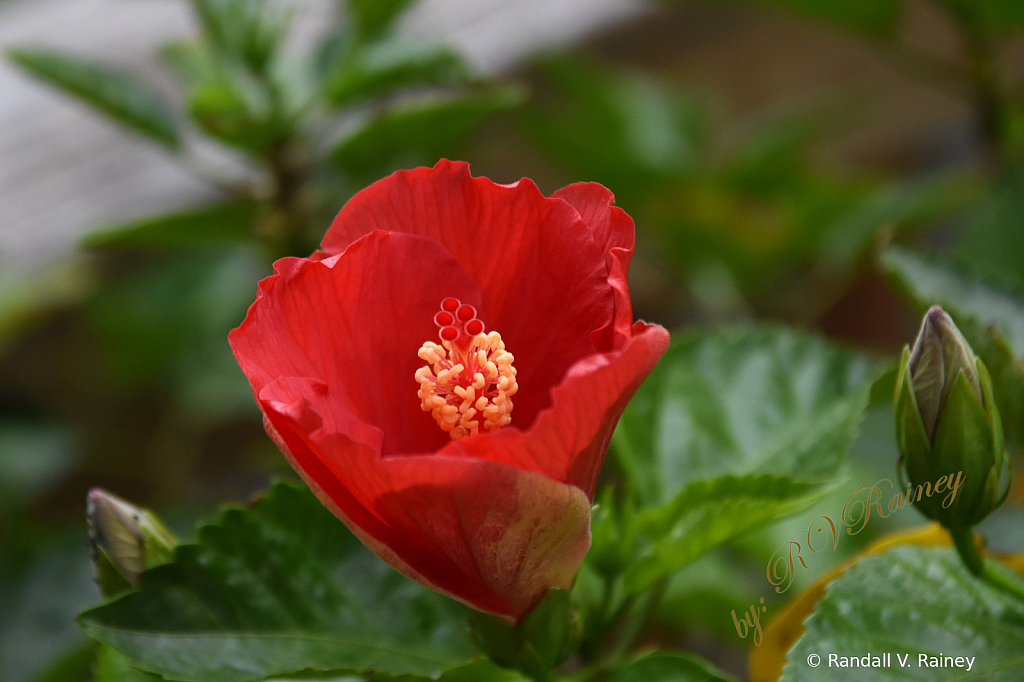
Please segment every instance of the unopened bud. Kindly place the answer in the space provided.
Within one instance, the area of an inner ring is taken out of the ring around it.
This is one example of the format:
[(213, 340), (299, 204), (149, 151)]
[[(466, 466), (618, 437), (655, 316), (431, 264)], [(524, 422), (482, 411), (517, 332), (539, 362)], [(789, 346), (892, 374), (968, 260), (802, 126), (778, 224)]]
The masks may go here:
[(145, 570), (171, 561), (177, 540), (152, 512), (135, 506), (99, 488), (90, 490), (87, 497), (87, 514), (90, 542), (97, 579), (102, 593), (109, 597), (138, 584), (140, 576)]
[(976, 363), (977, 359), (969, 345), (947, 313), (940, 306), (933, 306), (926, 315), (909, 358), (909, 370), (919, 411), (930, 441), (934, 442), (934, 434), (939, 418), (947, 403), (960, 372), (978, 401), (983, 400)]
[(1005, 455), (1002, 425), (993, 395), (991, 379), (984, 364), (975, 354), (948, 314), (935, 305), (926, 314), (913, 349), (905, 348), (900, 366), (895, 398), (896, 427), (901, 459), (911, 485), (908, 494), (922, 513), (950, 528), (969, 528), (978, 523), (1003, 502), (998, 491)]

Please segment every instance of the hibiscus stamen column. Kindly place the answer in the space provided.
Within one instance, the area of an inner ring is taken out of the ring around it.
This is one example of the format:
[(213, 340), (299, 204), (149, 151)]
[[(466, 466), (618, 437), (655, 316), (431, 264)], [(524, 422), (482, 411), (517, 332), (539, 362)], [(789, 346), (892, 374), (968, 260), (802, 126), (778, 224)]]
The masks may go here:
[(495, 431), (510, 423), (513, 406), (511, 398), (517, 391), (516, 370), (513, 366), (514, 356), (506, 350), (499, 332), (485, 333), (485, 325), (477, 316), (477, 309), (454, 298), (446, 298), (441, 303), (441, 309), (434, 317), (441, 343), (428, 341), (418, 350), (418, 356), (429, 364), (417, 370), (415, 377), (420, 386), (418, 393), (423, 411), (429, 412), (442, 430), (449, 433), (452, 439), (478, 434), (481, 427), (486, 431)]

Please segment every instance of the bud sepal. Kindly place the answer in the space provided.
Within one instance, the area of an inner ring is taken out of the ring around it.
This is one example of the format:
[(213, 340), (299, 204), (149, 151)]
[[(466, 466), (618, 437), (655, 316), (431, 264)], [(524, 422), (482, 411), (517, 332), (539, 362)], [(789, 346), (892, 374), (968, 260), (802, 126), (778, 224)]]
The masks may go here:
[(152, 512), (138, 507), (99, 488), (93, 488), (87, 496), (87, 515), (90, 543), (97, 582), (104, 597), (111, 598), (138, 586), (141, 573), (156, 566), (172, 561), (177, 539)]
[(922, 513), (949, 528), (971, 528), (1000, 506), (1005, 496), (998, 493), (1006, 454), (1001, 419), (994, 399), (990, 374), (982, 360), (977, 358), (948, 315), (936, 307), (929, 311), (913, 351), (905, 347), (901, 358), (894, 396), (897, 440), (901, 456), (900, 462), (912, 487), (907, 493)]

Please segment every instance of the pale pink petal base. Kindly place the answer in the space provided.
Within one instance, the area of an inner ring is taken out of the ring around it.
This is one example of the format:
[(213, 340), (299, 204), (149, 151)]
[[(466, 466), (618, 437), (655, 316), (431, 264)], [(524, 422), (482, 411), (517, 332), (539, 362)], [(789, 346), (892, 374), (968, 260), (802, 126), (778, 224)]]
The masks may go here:
[[(485, 461), (426, 456), (392, 457), (379, 464), (370, 490), (357, 488), (362, 493), (371, 493), (376, 501), (368, 508), (351, 493), (353, 486), (345, 484), (345, 469), (361, 469), (360, 459), (374, 457), (368, 448), (351, 443), (340, 451), (330, 443), (338, 439), (319, 432), (308, 401), (288, 404), (272, 401), (265, 403), (267, 432), (321, 501), (384, 561), (408, 577), (470, 605), (518, 622), (552, 587), (569, 588), (590, 544), (590, 500), (580, 488), (559, 483), (539, 474)], [(323, 450), (305, 436), (310, 430), (326, 442)]]

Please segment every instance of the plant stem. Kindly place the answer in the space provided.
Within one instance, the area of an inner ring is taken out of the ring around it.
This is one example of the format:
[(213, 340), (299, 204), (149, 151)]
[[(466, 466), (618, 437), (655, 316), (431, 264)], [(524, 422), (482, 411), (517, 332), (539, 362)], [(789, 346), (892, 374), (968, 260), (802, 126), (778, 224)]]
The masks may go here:
[(985, 570), (985, 563), (978, 551), (973, 538), (973, 531), (970, 527), (962, 528), (948, 528), (962, 561), (972, 574), (980, 578)]
[(289, 139), (282, 139), (271, 145), (267, 152), (266, 162), (274, 182), (274, 192), (271, 202), (279, 216), (279, 224), (275, 225), (275, 233), (269, 236), (283, 255), (287, 255), (297, 246), (296, 242), (304, 225), (305, 217), (305, 209), (303, 197), (304, 172), (301, 164), (298, 160), (296, 148)]
[(1014, 580), (1008, 577), (1002, 572), (995, 568), (993, 561), (986, 561), (982, 577), (987, 583), (1004, 591), (1014, 596), (1018, 599), (1024, 601), (1024, 584), (1019, 580)]
[(665, 577), (658, 581), (647, 593), (637, 615), (628, 621), (625, 632), (616, 649), (614, 656), (616, 661), (621, 661), (629, 652), (636, 639), (642, 631), (644, 626), (656, 610), (666, 590), (669, 578)]
[(619, 613), (609, 614), (611, 608), (615, 578), (606, 576), (603, 579), (603, 589), (602, 598), (596, 614), (589, 619), (584, 619), (585, 627), (584, 634), (578, 652), (582, 659), (588, 663), (597, 658), (601, 641), (604, 639)]
[(983, 559), (978, 551), (973, 539), (973, 531), (969, 528), (961, 528), (957, 529), (949, 529), (959, 554), (966, 567), (975, 575), (992, 586), (1014, 596), (1024, 602), (1024, 582), (1013, 580), (996, 568), (993, 561)]

